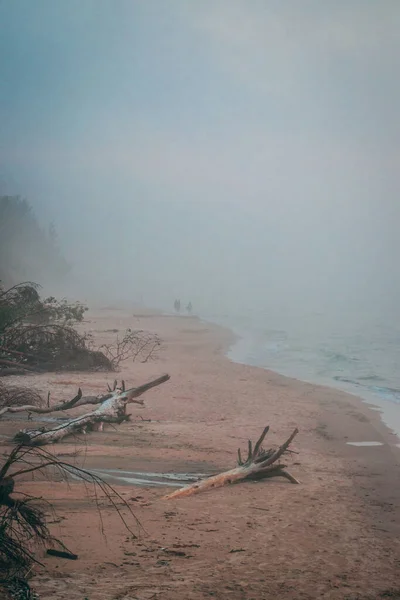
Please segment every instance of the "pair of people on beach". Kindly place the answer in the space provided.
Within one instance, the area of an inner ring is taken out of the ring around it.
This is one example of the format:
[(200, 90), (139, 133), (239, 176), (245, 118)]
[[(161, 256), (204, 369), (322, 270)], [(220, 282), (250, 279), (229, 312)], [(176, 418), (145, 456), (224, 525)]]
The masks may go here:
[[(181, 303), (180, 299), (176, 299), (174, 303), (174, 307), (175, 311), (179, 313), (181, 309)], [(192, 311), (192, 303), (189, 301), (188, 305), (186, 307), (187, 312), (190, 314)]]

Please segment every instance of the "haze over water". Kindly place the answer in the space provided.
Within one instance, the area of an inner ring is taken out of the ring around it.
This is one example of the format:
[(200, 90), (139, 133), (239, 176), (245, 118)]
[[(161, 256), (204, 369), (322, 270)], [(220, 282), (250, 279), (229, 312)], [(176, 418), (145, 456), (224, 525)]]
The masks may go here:
[(43, 223), (55, 222), (61, 248), (73, 267), (69, 279), (55, 290), (53, 282), (43, 281), (52, 293), (64, 293), (97, 304), (139, 302), (169, 310), (176, 296), (192, 304), (199, 315), (227, 316), (232, 327), (246, 332), (241, 351), (246, 360), (303, 378), (323, 380), (369, 389), (398, 401), (400, 274), (399, 198), (400, 86), (398, 75), (400, 48), (400, 5), (398, 1), (332, 0), (277, 1), (205, 0), (201, 2), (129, 0), (18, 0), (0, 2), (0, 193), (26, 195)]

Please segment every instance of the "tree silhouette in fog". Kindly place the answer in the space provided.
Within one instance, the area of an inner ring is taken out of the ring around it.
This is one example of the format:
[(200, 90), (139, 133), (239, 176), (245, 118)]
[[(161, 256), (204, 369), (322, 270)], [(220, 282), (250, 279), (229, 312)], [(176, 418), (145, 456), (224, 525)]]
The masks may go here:
[(27, 280), (33, 280), (41, 282), (48, 280), (55, 281), (62, 279), (68, 272), (70, 268), (62, 255), (58, 245), (55, 226), (52, 222), (47, 231), (39, 225), (32, 208), (28, 201), (17, 196), (0, 196), (0, 279), (6, 286)]

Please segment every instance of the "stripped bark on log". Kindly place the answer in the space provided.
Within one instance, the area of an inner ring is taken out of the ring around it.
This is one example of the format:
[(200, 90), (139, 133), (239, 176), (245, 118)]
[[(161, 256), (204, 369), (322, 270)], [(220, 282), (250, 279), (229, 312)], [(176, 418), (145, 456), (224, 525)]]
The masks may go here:
[[(126, 406), (130, 403), (136, 403), (143, 404), (143, 402), (136, 399), (148, 390), (169, 380), (170, 375), (164, 375), (158, 378), (140, 386), (125, 391), (118, 389), (100, 399), (93, 400), (94, 397), (89, 397), (91, 401), (82, 404), (101, 404), (93, 411), (71, 419), (51, 429), (47, 430), (44, 428), (36, 430), (22, 430), (15, 435), (14, 441), (20, 444), (31, 445), (41, 445), (58, 442), (65, 437), (77, 433), (85, 433), (89, 430), (97, 430), (102, 431), (104, 423), (114, 423), (118, 424), (130, 419), (126, 412)], [(74, 399), (64, 405), (68, 404), (74, 408), (84, 399), (78, 394)]]
[(238, 451), (238, 467), (204, 479), (173, 492), (163, 497), (165, 500), (190, 496), (208, 490), (226, 485), (248, 480), (258, 480), (271, 477), (280, 476), (284, 477), (292, 483), (299, 484), (298, 480), (286, 471), (286, 465), (277, 462), (282, 455), (287, 451), (289, 446), (298, 432), (297, 427), (293, 432), (289, 438), (279, 447), (275, 449), (263, 450), (262, 444), (269, 429), (269, 425), (264, 429), (253, 450), (251, 441), (248, 442), (248, 456), (245, 462), (242, 461), (240, 448)]
[(125, 385), (122, 381), (122, 389), (117, 389), (115, 381), (114, 390), (103, 395), (93, 396), (83, 396), (80, 387), (77, 395), (71, 400), (47, 407), (43, 407), (32, 405), (10, 406), (4, 407), (0, 409), (0, 418), (7, 413), (16, 413), (25, 412), (39, 414), (48, 414), (54, 412), (63, 411), (85, 405), (92, 405), (101, 404), (106, 400), (118, 394), (129, 398), (128, 402), (143, 405), (145, 401), (136, 399), (149, 389), (166, 381), (165, 377), (169, 378), (169, 376), (165, 375), (157, 379), (141, 386), (125, 390)]

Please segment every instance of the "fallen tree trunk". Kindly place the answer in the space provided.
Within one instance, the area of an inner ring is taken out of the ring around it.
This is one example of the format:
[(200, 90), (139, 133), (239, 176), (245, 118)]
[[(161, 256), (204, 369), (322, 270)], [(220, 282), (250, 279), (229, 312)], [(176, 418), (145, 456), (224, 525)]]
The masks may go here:
[(46, 407), (46, 408), (34, 405), (7, 406), (0, 409), (0, 417), (7, 413), (16, 413), (25, 412), (41, 414), (45, 414), (57, 411), (63, 410), (67, 410), (75, 406), (80, 399), (82, 399), (82, 392), (80, 388), (79, 388), (77, 396), (72, 399), (72, 400), (58, 404), (51, 407)]
[(19, 363), (16, 363), (12, 361), (6, 359), (0, 358), (0, 365), (3, 365), (7, 367), (13, 368), (17, 368), (24, 371), (36, 373), (40, 373), (44, 371), (42, 369), (38, 367), (34, 367)]
[[(26, 445), (41, 445), (58, 442), (65, 437), (77, 433), (85, 433), (89, 430), (95, 430), (102, 431), (104, 423), (114, 423), (118, 424), (130, 419), (126, 412), (126, 406), (130, 403), (138, 403), (143, 404), (143, 402), (135, 399), (148, 390), (169, 380), (170, 375), (164, 375), (160, 377), (136, 388), (132, 388), (125, 391), (118, 389), (105, 396), (99, 406), (93, 411), (67, 421), (51, 429), (23, 430), (17, 433), (14, 438), (15, 442)], [(79, 395), (69, 403), (74, 403), (73, 407), (78, 406), (78, 399), (75, 403), (76, 398), (83, 400)]]
[(169, 375), (164, 375), (154, 380), (138, 387), (125, 390), (124, 380), (122, 383), (122, 388), (117, 390), (116, 386), (118, 382), (114, 381), (114, 389), (105, 395), (93, 396), (83, 396), (80, 387), (77, 395), (71, 400), (57, 404), (52, 406), (42, 407), (34, 405), (7, 406), (0, 409), (0, 418), (7, 413), (17, 413), (24, 412), (40, 414), (48, 414), (53, 412), (64, 411), (84, 405), (92, 405), (101, 404), (113, 396), (117, 393), (124, 396), (129, 396), (129, 402), (135, 403), (143, 405), (144, 401), (136, 399), (151, 388), (160, 384), (169, 379)]
[(270, 449), (266, 451), (262, 448), (262, 443), (269, 430), (269, 425), (264, 429), (253, 450), (251, 441), (248, 442), (248, 456), (245, 462), (242, 461), (240, 449), (238, 449), (238, 467), (207, 478), (175, 491), (163, 497), (165, 500), (190, 496), (205, 491), (226, 485), (248, 480), (258, 480), (270, 477), (279, 476), (285, 477), (292, 483), (298, 484), (300, 482), (286, 471), (286, 465), (277, 462), (282, 455), (287, 451), (289, 446), (298, 432), (297, 427), (288, 439), (281, 446), (276, 449)]
[(117, 397), (108, 399), (94, 411), (78, 417), (74, 418), (51, 429), (47, 430), (45, 428), (36, 430), (22, 430), (15, 435), (14, 440), (17, 443), (27, 445), (42, 445), (57, 442), (69, 435), (76, 433), (86, 433), (89, 427), (93, 430), (96, 429), (96, 425), (103, 423), (120, 423), (128, 418), (125, 412), (126, 402)]

